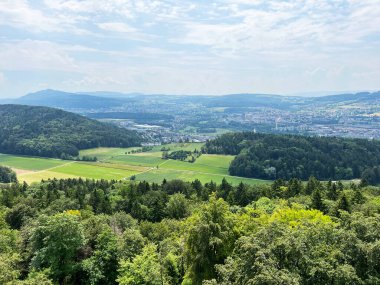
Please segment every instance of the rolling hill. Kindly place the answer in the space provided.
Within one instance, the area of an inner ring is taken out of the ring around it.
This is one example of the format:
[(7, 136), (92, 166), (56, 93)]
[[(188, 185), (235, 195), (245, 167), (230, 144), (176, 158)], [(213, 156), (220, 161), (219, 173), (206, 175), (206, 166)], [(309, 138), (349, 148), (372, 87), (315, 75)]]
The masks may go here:
[(193, 104), (199, 104), (209, 108), (221, 107), (232, 108), (262, 107), (280, 109), (295, 109), (307, 106), (336, 104), (371, 103), (380, 101), (380, 91), (374, 92), (368, 92), (352, 93), (314, 97), (285, 96), (270, 94), (254, 94), (250, 93), (240, 94), (231, 94), (218, 96), (202, 95), (194, 95), (188, 96), (174, 95), (170, 96), (162, 94), (151, 95), (136, 93), (131, 93), (127, 94), (114, 92), (83, 92), (73, 93), (49, 89), (27, 94), (21, 98), (2, 100), (3, 103), (28, 105), (35, 106), (44, 106), (63, 109), (66, 110), (83, 112), (84, 110), (109, 111), (109, 109), (124, 107), (132, 103), (143, 104), (154, 104), (158, 101), (167, 105), (178, 104), (186, 105)]
[(0, 152), (4, 153), (65, 158), (77, 156), (80, 149), (103, 146), (112, 147), (126, 147), (139, 145), (141, 141), (140, 136), (135, 132), (119, 128), (115, 126), (103, 123), (75, 114), (61, 110), (47, 107), (16, 105), (9, 104), (7, 105), (0, 105)]
[(341, 102), (348, 103), (360, 103), (364, 102), (369, 103), (376, 101), (380, 101), (380, 91), (376, 91), (378, 92), (366, 92), (354, 93), (344, 94), (325, 96), (321, 97), (311, 98), (309, 101), (321, 104), (338, 103), (343, 103)]
[(49, 89), (45, 90), (42, 90), (34, 93), (30, 93), (22, 97), (9, 101), (14, 104), (18, 104), (36, 106), (43, 106), (64, 109), (104, 109), (109, 108), (116, 107), (128, 102), (128, 99), (114, 98), (107, 98), (103, 97), (84, 94), (71, 93)]

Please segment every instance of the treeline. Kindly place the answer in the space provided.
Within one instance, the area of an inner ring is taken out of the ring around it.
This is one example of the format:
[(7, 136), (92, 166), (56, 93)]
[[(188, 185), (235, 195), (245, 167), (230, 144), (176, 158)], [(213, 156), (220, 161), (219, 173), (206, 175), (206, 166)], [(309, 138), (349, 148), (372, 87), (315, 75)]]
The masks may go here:
[(380, 166), (376, 166), (376, 167), (369, 168), (365, 170), (362, 174), (362, 180), (366, 182), (371, 185), (376, 185), (380, 184)]
[(228, 133), (206, 143), (203, 149), (204, 152), (208, 153), (237, 155), (230, 165), (229, 171), (231, 175), (246, 177), (266, 179), (278, 179), (276, 178), (288, 179), (295, 177), (305, 180), (310, 176), (314, 176), (322, 180), (338, 180), (360, 178), (365, 170), (380, 165), (380, 141), (374, 140), (340, 138), (330, 137), (312, 137), (289, 135), (259, 134), (252, 132), (243, 132), (239, 133)]
[(312, 177), (305, 184), (298, 179), (278, 180), (271, 184), (249, 186), (242, 183), (234, 187), (225, 180), (219, 185), (211, 182), (204, 185), (197, 180), (190, 183), (177, 180), (158, 183), (136, 182), (100, 181), (76, 179), (42, 181), (38, 184), (13, 184), (0, 186), (0, 284), (45, 284), (131, 284), (169, 285), (190, 284), (196, 285), (287, 284), (365, 284), (380, 284), (379, 240), (380, 236), (380, 188), (368, 187), (363, 184), (323, 183)]
[(92, 148), (101, 146), (110, 147), (126, 147), (139, 145), (142, 142), (140, 136), (135, 132), (130, 131), (111, 125), (92, 120), (79, 115), (52, 108), (44, 107), (37, 107), (18, 105), (0, 105), (0, 152), (4, 153), (61, 158), (66, 159), (71, 159), (78, 156), (80, 149)]

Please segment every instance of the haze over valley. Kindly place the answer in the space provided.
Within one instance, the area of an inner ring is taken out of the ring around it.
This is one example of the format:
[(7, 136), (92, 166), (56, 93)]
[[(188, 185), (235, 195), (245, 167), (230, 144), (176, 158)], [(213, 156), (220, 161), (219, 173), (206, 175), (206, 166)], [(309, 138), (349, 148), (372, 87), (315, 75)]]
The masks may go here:
[(15, 99), (2, 100), (7, 103), (54, 107), (78, 113), (97, 120), (111, 122), (121, 127), (137, 131), (144, 134), (146, 138), (146, 143), (163, 143), (185, 141), (203, 142), (222, 133), (234, 131), (253, 131), (269, 133), (351, 137), (364, 138), (380, 138), (380, 92), (367, 92), (342, 94), (319, 97), (303, 97), (260, 94), (238, 94), (217, 96), (201, 95), (196, 96), (127, 94), (110, 92), (71, 93), (53, 90), (44, 90)]

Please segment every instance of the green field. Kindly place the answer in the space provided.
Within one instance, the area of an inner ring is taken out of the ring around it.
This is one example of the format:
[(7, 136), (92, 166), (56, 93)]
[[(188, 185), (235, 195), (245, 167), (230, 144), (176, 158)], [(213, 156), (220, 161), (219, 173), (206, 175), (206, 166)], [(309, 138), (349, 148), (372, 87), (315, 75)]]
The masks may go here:
[(106, 148), (103, 147), (99, 148), (94, 148), (85, 150), (81, 150), (79, 155), (80, 157), (85, 156), (96, 156), (100, 161), (105, 160), (111, 159), (112, 157), (117, 156), (123, 155), (127, 152), (135, 149), (139, 149), (139, 147), (123, 148)]
[(4, 165), (12, 168), (28, 170), (35, 171), (42, 170), (59, 166), (64, 164), (68, 162), (61, 160), (57, 159), (41, 158), (21, 156), (8, 155), (4, 154), (0, 154), (0, 165)]
[(203, 155), (197, 159), (194, 163), (185, 162), (176, 160), (168, 160), (161, 164), (159, 168), (163, 168), (171, 170), (185, 170), (190, 171), (201, 172), (207, 174), (213, 174), (228, 175), (228, 171), (229, 163), (233, 160), (233, 156), (219, 155)]
[(93, 165), (81, 163), (71, 163), (55, 168), (54, 172), (65, 174), (95, 179), (108, 179), (106, 180), (117, 179), (115, 180), (127, 179), (131, 176), (139, 173), (138, 171), (122, 169), (118, 168), (106, 167), (98, 165)]
[(160, 183), (165, 179), (168, 180), (178, 179), (186, 181), (193, 181), (196, 179), (200, 180), (203, 184), (211, 181), (215, 182), (219, 184), (224, 177), (230, 184), (236, 185), (241, 182), (252, 185), (262, 183), (267, 183), (268, 181), (238, 177), (235, 177), (227, 175), (209, 174), (200, 172), (190, 171), (182, 171), (167, 169), (153, 169), (153, 170), (143, 173), (137, 175), (136, 180), (153, 182)]
[(150, 151), (135, 153), (131, 153), (132, 150), (142, 149), (138, 147), (130, 148), (98, 148), (83, 150), (80, 152), (80, 156), (96, 156), (99, 162), (87, 162), (67, 161), (56, 159), (41, 158), (6, 155), (0, 154), (0, 165), (6, 165), (16, 170), (19, 180), (29, 183), (51, 178), (75, 178), (79, 177), (95, 179), (119, 180), (124, 179), (129, 180), (131, 176), (135, 176), (136, 180), (154, 182), (160, 183), (164, 180), (181, 179), (185, 181), (191, 181), (198, 179), (204, 183), (213, 181), (219, 184), (224, 177), (232, 184), (237, 184), (242, 181), (248, 184), (267, 183), (267, 181), (245, 178), (229, 176), (228, 171), (229, 165), (234, 157), (227, 155), (212, 155), (204, 154), (197, 158), (194, 163), (176, 160), (162, 160), (162, 147), (170, 148), (170, 151), (201, 149), (203, 143), (179, 143), (162, 146), (154, 146)]
[(161, 157), (143, 155), (139, 155), (135, 154), (137, 155), (125, 155), (115, 156), (109, 159), (105, 160), (106, 162), (132, 165), (141, 166), (147, 166), (154, 167), (162, 163), (162, 161)]
[(19, 182), (20, 181), (24, 181), (28, 183), (29, 184), (33, 182), (38, 182), (44, 179), (44, 180), (56, 178), (57, 179), (77, 178), (79, 178), (79, 176), (55, 172), (54, 171), (44, 170), (46, 171), (31, 172), (18, 175)]

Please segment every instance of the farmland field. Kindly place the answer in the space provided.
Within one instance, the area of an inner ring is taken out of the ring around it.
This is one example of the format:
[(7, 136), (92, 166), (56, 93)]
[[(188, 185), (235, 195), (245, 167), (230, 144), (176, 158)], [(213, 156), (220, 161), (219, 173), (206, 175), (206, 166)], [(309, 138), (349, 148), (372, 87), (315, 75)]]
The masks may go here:
[(19, 181), (24, 181), (28, 183), (29, 184), (33, 182), (38, 182), (44, 179), (44, 180), (56, 178), (57, 179), (77, 178), (79, 178), (79, 176), (66, 174), (47, 170), (43, 170), (45, 171), (42, 171), (27, 173), (19, 175), (18, 176)]
[(223, 178), (226, 178), (227, 181), (235, 186), (241, 182), (248, 184), (259, 184), (266, 183), (269, 181), (262, 180), (237, 177), (226, 175), (211, 174), (199, 172), (191, 171), (181, 171), (169, 169), (154, 169), (150, 171), (136, 175), (136, 179), (141, 181), (145, 180), (151, 182), (161, 183), (164, 179), (169, 180), (178, 179), (186, 181), (193, 181), (196, 179), (200, 180), (202, 183), (206, 183), (212, 181), (216, 183), (220, 184)]
[(170, 169), (177, 170), (184, 170), (200, 172), (204, 173), (213, 174), (228, 175), (228, 170), (229, 164), (232, 160), (234, 156), (220, 155), (208, 155), (204, 154), (197, 159), (194, 163), (185, 162), (176, 160), (168, 160), (160, 165), (160, 168)]
[(114, 179), (118, 180), (128, 178), (131, 176), (139, 173), (138, 171), (122, 169), (118, 168), (106, 167), (98, 165), (94, 165), (74, 162), (75, 163), (68, 164), (55, 168), (54, 172), (70, 175), (95, 179), (105, 179), (109, 180)]
[(248, 184), (266, 183), (268, 181), (230, 176), (228, 172), (229, 165), (235, 156), (227, 155), (214, 155), (204, 154), (197, 158), (195, 162), (191, 163), (186, 161), (172, 160), (166, 160), (162, 159), (162, 153), (161, 149), (164, 147), (170, 151), (186, 150), (191, 151), (195, 149), (200, 150), (203, 144), (201, 143), (178, 143), (161, 146), (154, 146), (148, 151), (142, 152), (140, 147), (126, 148), (98, 148), (83, 150), (80, 152), (80, 156), (97, 157), (98, 162), (90, 162), (68, 161), (56, 159), (26, 157), (0, 154), (0, 165), (6, 165), (17, 170), (19, 180), (29, 183), (51, 178), (75, 178), (80, 177), (94, 179), (120, 180), (123, 179), (128, 180), (134, 176), (136, 180), (154, 182), (160, 183), (164, 180), (181, 179), (187, 181), (191, 181), (198, 179), (204, 183), (213, 181), (219, 184), (224, 177), (232, 184), (237, 184), (242, 181)]
[(124, 164), (140, 166), (148, 166), (152, 167), (156, 166), (161, 163), (162, 163), (162, 161), (161, 157), (143, 155), (139, 155), (135, 154), (137, 155), (125, 155), (115, 156), (109, 159), (105, 160), (106, 162)]
[(36, 171), (38, 170), (42, 170), (62, 165), (66, 163), (65, 161), (57, 159), (43, 158), (30, 157), (22, 156), (16, 156), (12, 155), (0, 154), (0, 165), (4, 165), (13, 168), (28, 170)]

